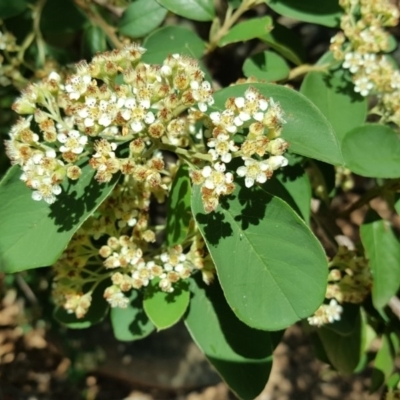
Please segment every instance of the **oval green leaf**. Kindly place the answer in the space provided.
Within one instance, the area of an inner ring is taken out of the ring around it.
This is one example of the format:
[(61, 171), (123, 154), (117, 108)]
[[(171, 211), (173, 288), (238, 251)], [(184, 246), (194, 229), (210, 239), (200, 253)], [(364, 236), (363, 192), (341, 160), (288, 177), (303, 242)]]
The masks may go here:
[(191, 183), (189, 175), (189, 170), (187, 164), (182, 164), (178, 170), (171, 188), (169, 196), (166, 229), (166, 243), (169, 248), (182, 243), (188, 232), (189, 224), (192, 216), (191, 213)]
[(160, 290), (158, 286), (158, 282), (153, 281), (146, 289), (144, 294), (143, 307), (148, 317), (158, 330), (166, 329), (176, 324), (183, 316), (189, 304), (190, 296), (188, 288), (188, 282), (184, 281), (181, 281), (174, 285), (174, 291), (171, 293), (167, 293)]
[(360, 228), (361, 239), (369, 262), (373, 278), (372, 295), (372, 300), (375, 308), (379, 309), (383, 308), (396, 293), (400, 285), (400, 245), (388, 221), (382, 220), (374, 211), (370, 211)]
[(391, 349), (391, 344), (388, 335), (383, 335), (380, 348), (376, 355), (372, 374), (371, 379), (370, 393), (377, 391), (389, 378), (394, 368), (394, 361)]
[[(327, 73), (319, 72), (311, 72), (307, 74), (301, 86), (300, 92), (313, 102), (331, 123), (339, 139), (342, 140), (346, 133), (364, 123), (367, 115), (367, 99), (354, 91), (354, 86), (351, 82), (350, 75), (348, 71), (341, 68), (335, 70), (331, 70)], [(333, 59), (331, 53), (327, 53), (318, 62), (319, 65), (331, 62)]]
[(93, 180), (94, 170), (87, 164), (82, 170), (82, 174), (79, 180), (74, 182), (69, 181), (62, 184), (63, 190), (54, 204), (49, 205), (43, 201), (34, 201), (31, 197), (31, 191), (20, 179), (21, 171), (19, 166), (15, 166), (10, 169), (0, 184), (0, 271), (7, 273), (12, 273), (29, 269), (51, 265), (56, 261), (67, 245), (73, 235), (83, 223), (109, 195), (115, 185), (117, 177), (107, 184), (100, 184)]
[(157, 0), (161, 5), (173, 13), (186, 18), (198, 21), (212, 21), (215, 15), (214, 3), (213, 0)]
[(23, 12), (28, 6), (29, 2), (26, 0), (1, 0), (0, 3), (0, 19), (5, 19), (16, 16), (17, 15)]
[(89, 59), (93, 57), (97, 52), (103, 52), (107, 50), (107, 45), (105, 32), (97, 26), (90, 25), (86, 27), (84, 32), (82, 44), (82, 52), (84, 56)]
[(293, 18), (301, 21), (313, 23), (331, 27), (335, 27), (339, 26), (341, 15), (343, 11), (337, 0), (325, 0), (322, 2), (317, 2), (313, 0), (304, 0), (300, 1), (296, 0), (265, 0), (269, 7), (282, 16)]
[(191, 285), (192, 295), (191, 304), (185, 319), (185, 323), (193, 339), (230, 388), (239, 398), (252, 400), (264, 389), (272, 367), (273, 340), (270, 333), (250, 328), (238, 319), (227, 304), (221, 289), (217, 281), (207, 286), (200, 280), (198, 275)]
[(367, 177), (384, 178), (396, 178), (400, 177), (400, 138), (399, 134), (387, 126), (379, 124), (366, 124), (352, 130), (345, 135), (342, 144), (342, 148), (345, 165), (353, 172), (359, 175)]
[(306, 57), (306, 53), (302, 42), (298, 35), (292, 30), (274, 21), (274, 26), (273, 30), (269, 33), (259, 38), (260, 39), (265, 42), (273, 49), (279, 53), (288, 60), (292, 62), (297, 65), (302, 64)]
[(363, 323), (359, 313), (355, 322), (355, 328), (350, 335), (344, 336), (324, 327), (319, 328), (317, 332), (321, 341), (326, 354), (332, 366), (337, 370), (345, 374), (351, 374), (357, 367), (363, 356), (364, 341), (365, 339)]
[(324, 299), (327, 281), (328, 268), (325, 254), (320, 244), (306, 224), (301, 219), (284, 201), (267, 193), (264, 187), (245, 188), (239, 181), (233, 194), (225, 198), (222, 204), (213, 212), (209, 214), (204, 213), (199, 186), (193, 187), (192, 208), (194, 216), (212, 257), (227, 301), (240, 320), (252, 327), (265, 330), (277, 330), (285, 328), (299, 320), (308, 317), (317, 309)]
[(246, 60), (243, 66), (243, 72), (246, 77), (255, 77), (259, 79), (270, 81), (278, 81), (287, 78), (289, 74), (290, 70), (289, 66), (284, 59), (275, 53), (270, 51), (265, 51), (256, 54)]
[(303, 219), (308, 225), (309, 223), (311, 210), (311, 186), (309, 178), (303, 166), (303, 161), (301, 157), (288, 153), (285, 154), (289, 161), (289, 165), (275, 172), (274, 176), (276, 179), (268, 180), (264, 187), (267, 192), (276, 196), (287, 202)]
[(176, 53), (188, 55), (197, 59), (201, 58), (205, 50), (205, 44), (196, 33), (186, 28), (178, 26), (166, 26), (155, 31), (144, 40), (143, 45), (147, 50), (142, 57), (142, 61), (148, 63), (162, 63), (167, 56)]
[(161, 24), (167, 13), (167, 9), (163, 7), (155, 0), (137, 0), (130, 4), (125, 11), (119, 23), (118, 29), (121, 34), (132, 38), (139, 38), (148, 34)]
[(242, 96), (247, 88), (251, 86), (257, 89), (265, 96), (279, 102), (284, 112), (284, 118), (287, 122), (283, 127), (282, 137), (290, 143), (290, 151), (308, 157), (313, 158), (333, 164), (343, 164), (339, 142), (333, 129), (329, 122), (326, 118), (311, 101), (301, 94), (291, 89), (281, 86), (265, 83), (255, 83), (253, 84), (245, 84), (232, 86), (218, 91), (214, 94), (215, 103), (210, 111), (216, 110), (220, 111), (224, 109), (225, 101), (230, 97), (237, 97)]
[(120, 341), (132, 341), (141, 339), (147, 336), (154, 331), (155, 327), (148, 318), (143, 309), (142, 299), (137, 290), (133, 290), (130, 296), (130, 302), (126, 308), (111, 308), (110, 314), (110, 318), (115, 338)]
[(226, 35), (222, 37), (218, 44), (220, 48), (231, 43), (246, 41), (256, 38), (261, 37), (265, 35), (271, 31), (273, 27), (272, 22), (272, 18), (269, 16), (258, 18), (253, 18), (249, 20), (239, 23), (231, 28)]

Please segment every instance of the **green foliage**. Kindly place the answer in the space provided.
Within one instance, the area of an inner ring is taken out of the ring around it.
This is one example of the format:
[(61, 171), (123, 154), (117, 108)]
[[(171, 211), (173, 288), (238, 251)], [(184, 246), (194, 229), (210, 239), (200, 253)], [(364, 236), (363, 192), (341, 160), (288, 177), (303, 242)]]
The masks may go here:
[(312, 0), (304, 0), (300, 2), (296, 0), (265, 0), (269, 7), (279, 14), (302, 21), (318, 24), (331, 27), (335, 27), (339, 25), (340, 18), (342, 11), (337, 1), (335, 0), (326, 0), (323, 2), (316, 2)]
[(116, 178), (108, 184), (102, 185), (93, 180), (93, 169), (87, 165), (83, 169), (82, 175), (78, 182), (67, 182), (63, 184), (63, 192), (60, 196), (60, 200), (52, 205), (32, 200), (30, 191), (20, 179), (21, 172), (18, 166), (11, 168), (0, 184), (0, 201), (2, 205), (0, 209), (0, 218), (2, 222), (0, 228), (0, 271), (10, 273), (51, 265), (56, 261), (70, 240), (72, 236), (109, 194), (116, 183)]
[(168, 55), (177, 53), (191, 56), (195, 58), (198, 58), (202, 56), (205, 49), (205, 43), (192, 31), (186, 28), (177, 26), (166, 26), (155, 31), (145, 38), (142, 46), (148, 49), (142, 58), (143, 61), (149, 63), (161, 63)]
[(269, 376), (272, 366), (272, 356), (275, 340), (274, 336), (279, 335), (250, 328), (236, 317), (226, 302), (222, 291), (217, 281), (207, 287), (199, 278), (192, 281), (191, 289), (193, 296), (185, 321), (187, 327), (193, 339), (233, 392), (241, 399), (254, 399), (263, 390)]
[(121, 341), (132, 341), (141, 339), (147, 336), (154, 331), (155, 327), (154, 326), (145, 313), (142, 306), (142, 296), (136, 291), (132, 291), (130, 297), (130, 301), (127, 308), (112, 308), (110, 312), (110, 318), (115, 338)]
[(362, 176), (381, 178), (396, 178), (400, 177), (400, 141), (398, 133), (389, 127), (381, 124), (365, 124), (365, 125), (355, 128), (346, 134), (342, 143), (342, 150), (346, 166), (352, 171)]
[(166, 329), (176, 324), (181, 319), (189, 305), (190, 295), (187, 282), (180, 281), (180, 282), (176, 284), (172, 293), (164, 292), (160, 290), (156, 282), (150, 284), (146, 289), (143, 302), (143, 307), (149, 319), (155, 326), (159, 330)]
[(243, 66), (243, 71), (245, 76), (249, 77), (253, 76), (257, 78), (262, 80), (273, 81), (278, 81), (287, 78), (290, 70), (288, 65), (284, 59), (275, 53), (270, 51), (263, 51), (265, 52), (258, 53), (247, 59), (246, 60)]
[[(313, 102), (330, 122), (334, 129), (339, 140), (342, 141), (346, 133), (364, 123), (367, 115), (367, 99), (354, 92), (353, 86), (350, 80), (350, 74), (345, 70), (339, 68), (335, 70), (330, 70), (326, 73), (322, 72), (309, 72), (302, 83), (300, 92)], [(332, 63), (333, 59), (332, 54), (328, 53), (318, 61), (317, 65), (322, 65)]]
[(164, 19), (167, 13), (167, 9), (163, 7), (155, 0), (137, 0), (128, 6), (119, 22), (119, 32), (124, 35), (133, 38), (139, 38), (148, 34), (160, 25)]
[(5, 19), (16, 16), (22, 12), (27, 8), (29, 4), (27, 0), (1, 0), (0, 3), (0, 17), (1, 19)]
[(218, 272), (219, 279), (228, 303), (240, 320), (252, 327), (265, 330), (277, 330), (285, 328), (297, 321), (310, 315), (321, 304), (326, 288), (327, 266), (325, 254), (319, 243), (307, 226), (285, 202), (276, 197), (271, 196), (264, 188), (258, 187), (249, 190), (238, 184), (234, 193), (211, 214), (204, 214), (203, 207), (198, 188), (194, 188), (192, 204), (193, 213), (210, 252)]
[(354, 322), (354, 329), (347, 335), (342, 335), (331, 329), (322, 326), (318, 331), (318, 334), (328, 358), (333, 367), (344, 374), (350, 374), (355, 370), (361, 360), (363, 352), (364, 330), (363, 322), (359, 313)]
[(169, 248), (182, 243), (188, 232), (189, 225), (191, 218), (191, 183), (189, 175), (189, 170), (186, 164), (182, 164), (178, 170), (173, 184), (171, 190), (168, 204), (168, 208), (166, 230), (166, 242)]
[(157, 2), (170, 11), (176, 14), (184, 17), (190, 19), (198, 21), (211, 21), (214, 17), (215, 13), (213, 0), (157, 0)]
[(218, 45), (222, 47), (228, 44), (249, 40), (256, 38), (262, 37), (273, 29), (271, 17), (267, 16), (268, 17), (256, 18), (236, 24), (219, 42)]
[(372, 298), (374, 306), (378, 309), (382, 309), (397, 292), (400, 285), (400, 245), (390, 226), (389, 222), (382, 219), (374, 211), (370, 211), (367, 215), (363, 223), (360, 228), (361, 237), (370, 265), (374, 280), (372, 291)]

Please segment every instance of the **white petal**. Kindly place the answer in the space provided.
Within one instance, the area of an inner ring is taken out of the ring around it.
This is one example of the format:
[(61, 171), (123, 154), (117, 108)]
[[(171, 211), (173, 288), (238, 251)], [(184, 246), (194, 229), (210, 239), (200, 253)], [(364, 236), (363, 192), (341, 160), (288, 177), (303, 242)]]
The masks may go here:
[(63, 134), (65, 133), (61, 133), (57, 135), (57, 138), (59, 142), (64, 143), (66, 142), (68, 138), (67, 135)]
[(36, 201), (38, 201), (42, 200), (43, 196), (42, 195), (39, 191), (35, 191), (33, 192), (32, 193), (32, 199)]
[(62, 189), (60, 185), (53, 185), (52, 189), (52, 193), (55, 195), (59, 195), (61, 193)]
[(249, 177), (246, 177), (245, 180), (245, 186), (248, 187), (248, 188), (253, 186), (254, 184), (254, 179)]

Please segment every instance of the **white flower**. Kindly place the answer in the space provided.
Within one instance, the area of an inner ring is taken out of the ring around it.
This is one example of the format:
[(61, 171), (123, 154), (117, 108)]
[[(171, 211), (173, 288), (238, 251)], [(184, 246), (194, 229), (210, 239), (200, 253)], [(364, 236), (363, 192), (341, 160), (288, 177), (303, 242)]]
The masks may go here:
[(71, 152), (75, 154), (81, 154), (83, 151), (86, 144), (88, 140), (87, 136), (81, 134), (76, 130), (71, 130), (67, 134), (61, 133), (57, 135), (58, 141), (63, 144), (60, 148), (60, 152)]
[(224, 132), (220, 132), (216, 137), (209, 140), (207, 144), (208, 146), (214, 148), (207, 151), (211, 154), (214, 161), (220, 158), (222, 162), (227, 163), (231, 162), (232, 156), (231, 152), (237, 151), (238, 149), (234, 144), (233, 140), (230, 140), (230, 135)]
[(368, 77), (364, 76), (360, 78), (359, 78), (354, 81), (355, 84), (354, 91), (365, 97), (369, 95), (370, 91), (374, 88), (374, 84), (370, 81), (369, 81)]
[(265, 161), (270, 167), (272, 170), (276, 170), (281, 167), (284, 167), (288, 165), (288, 161), (284, 156), (280, 155), (275, 155), (277, 156), (273, 156), (269, 157), (269, 159)]
[(357, 53), (350, 52), (345, 54), (345, 61), (343, 62), (342, 67), (349, 70), (352, 74), (356, 73), (363, 64), (364, 61), (361, 55)]
[(329, 322), (332, 323), (335, 321), (339, 321), (341, 319), (341, 315), (343, 311), (343, 307), (339, 305), (335, 299), (331, 299), (329, 304), (326, 308), (326, 315), (328, 319)]
[(245, 177), (245, 186), (249, 188), (253, 186), (255, 182), (261, 183), (265, 183), (267, 180), (267, 172), (270, 168), (270, 166), (264, 162), (259, 162), (251, 158), (244, 158), (245, 162), (245, 165), (238, 168), (236, 172), (241, 177)]

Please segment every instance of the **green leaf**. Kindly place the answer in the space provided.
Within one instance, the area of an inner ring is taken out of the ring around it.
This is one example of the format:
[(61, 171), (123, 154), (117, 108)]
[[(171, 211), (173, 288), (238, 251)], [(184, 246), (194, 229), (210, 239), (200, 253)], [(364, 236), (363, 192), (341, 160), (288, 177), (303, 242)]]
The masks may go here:
[(61, 307), (58, 307), (54, 310), (53, 317), (55, 319), (60, 323), (71, 329), (83, 329), (88, 328), (102, 321), (106, 316), (108, 312), (109, 308), (108, 302), (103, 298), (104, 291), (111, 283), (109, 279), (105, 279), (97, 286), (92, 295), (92, 302), (87, 313), (83, 318), (79, 319), (76, 318), (75, 314), (71, 314), (67, 313), (65, 309)]
[(396, 293), (400, 285), (400, 245), (392, 230), (389, 222), (381, 219), (378, 214), (371, 210), (367, 215), (363, 223), (360, 228), (361, 239), (369, 262), (373, 278), (372, 295), (372, 299), (374, 306), (378, 309), (383, 308)]
[(309, 178), (302, 164), (302, 159), (298, 156), (288, 153), (285, 154), (289, 161), (289, 165), (275, 172), (274, 176), (276, 179), (268, 180), (264, 187), (267, 192), (279, 197), (290, 205), (303, 219), (307, 224), (309, 223), (311, 210), (311, 186)]
[(155, 0), (136, 0), (127, 7), (118, 25), (120, 33), (131, 38), (139, 38), (145, 36), (159, 26), (164, 19), (167, 13), (167, 9), (163, 7)]
[(394, 368), (394, 360), (391, 352), (391, 348), (389, 339), (387, 335), (383, 335), (380, 348), (378, 352), (375, 359), (374, 366), (371, 378), (370, 393), (377, 391), (389, 378)]
[(284, 59), (275, 53), (269, 51), (265, 51), (256, 54), (251, 57), (246, 59), (243, 66), (243, 72), (246, 77), (254, 77), (265, 80), (270, 81), (277, 81), (282, 80), (288, 77), (290, 70), (289, 66)]
[[(366, 119), (368, 106), (366, 98), (354, 92), (354, 84), (352, 83), (350, 73), (342, 68), (335, 70), (331, 70), (327, 73), (319, 72), (311, 72), (307, 74), (301, 86), (300, 91), (317, 106), (332, 125), (338, 138), (342, 140), (346, 133), (352, 129), (364, 123)], [(331, 53), (326, 53), (316, 64), (321, 65), (329, 63), (334, 59)]]
[(400, 177), (400, 138), (399, 134), (387, 126), (379, 124), (366, 124), (352, 130), (346, 134), (343, 140), (342, 145), (343, 156), (347, 167), (353, 172), (362, 176), (368, 177), (385, 178), (396, 178)]
[(355, 329), (348, 335), (341, 335), (326, 327), (322, 327), (317, 330), (320, 339), (324, 348), (326, 354), (332, 366), (340, 372), (347, 374), (352, 373), (357, 367), (363, 355), (364, 333), (363, 323), (359, 313), (355, 322)]
[(246, 41), (263, 36), (271, 31), (272, 27), (272, 18), (269, 16), (258, 18), (253, 18), (233, 26), (221, 39), (218, 44), (220, 48), (231, 43)]
[(166, 243), (169, 248), (182, 243), (187, 234), (191, 217), (191, 183), (189, 175), (189, 170), (187, 164), (182, 164), (178, 170), (171, 188), (168, 205), (168, 211), (166, 227)]
[(6, 19), (12, 17), (13, 17), (21, 13), (27, 8), (29, 4), (27, 0), (0, 0), (0, 19)]
[(158, 282), (153, 282), (146, 288), (143, 302), (143, 306), (146, 313), (151, 322), (155, 325), (158, 330), (169, 328), (178, 322), (184, 314), (189, 304), (190, 296), (187, 281), (180, 281), (174, 285), (174, 290), (172, 293), (168, 293), (161, 291), (158, 286)]
[(289, 142), (291, 152), (333, 164), (343, 164), (343, 161), (338, 140), (332, 127), (326, 117), (303, 95), (289, 88), (277, 85), (265, 83), (254, 83), (252, 84), (244, 84), (232, 86), (218, 91), (214, 94), (215, 104), (210, 108), (210, 112), (216, 110), (220, 111), (224, 109), (225, 101), (230, 97), (237, 97), (242, 96), (247, 88), (251, 86), (257, 89), (265, 96), (279, 102), (284, 112), (284, 118), (287, 122), (283, 128), (282, 137)]
[(339, 26), (341, 14), (344, 12), (339, 5), (337, 0), (325, 0), (322, 2), (317, 2), (313, 0), (304, 0), (300, 1), (296, 0), (265, 0), (269, 7), (282, 16), (293, 18), (301, 21), (313, 23), (331, 27), (335, 27)]
[(297, 65), (301, 65), (306, 57), (305, 50), (302, 42), (298, 35), (295, 34), (294, 31), (274, 21), (274, 27), (272, 31), (266, 35), (258, 38), (265, 42), (273, 49), (279, 53), (288, 60), (292, 62)]
[(333, 331), (340, 335), (345, 336), (350, 335), (357, 327), (357, 320), (360, 316), (360, 306), (355, 304), (347, 303), (342, 304), (343, 312), (339, 321), (335, 321), (332, 323), (326, 325), (325, 328)]
[(274, 340), (271, 333), (250, 328), (238, 319), (227, 304), (217, 280), (207, 287), (200, 279), (198, 275), (191, 285), (193, 295), (185, 321), (187, 327), (193, 339), (230, 388), (239, 398), (252, 400), (264, 389), (272, 367), (272, 356)]
[(155, 327), (148, 318), (143, 309), (142, 298), (137, 290), (132, 290), (130, 297), (130, 302), (127, 308), (111, 308), (110, 315), (111, 322), (115, 338), (120, 341), (132, 341), (144, 338), (154, 331)]
[(116, 183), (117, 177), (107, 184), (100, 184), (93, 180), (94, 170), (87, 164), (82, 170), (82, 174), (79, 180), (74, 182), (69, 181), (62, 184), (63, 190), (54, 204), (49, 205), (43, 201), (34, 201), (31, 197), (32, 191), (19, 179), (22, 172), (18, 166), (12, 167), (0, 183), (0, 240), (0, 271), (7, 273), (12, 273), (29, 269), (51, 265), (56, 261), (69, 242), (72, 236), (82, 224), (96, 209), (110, 193)]
[(197, 59), (201, 58), (205, 50), (205, 44), (196, 33), (186, 28), (178, 26), (167, 26), (157, 30), (151, 34), (144, 40), (143, 45), (147, 50), (142, 57), (142, 61), (148, 63), (162, 63), (167, 56), (176, 53), (188, 55)]
[(212, 21), (215, 15), (214, 3), (213, 0), (157, 0), (161, 5), (173, 13), (186, 18), (198, 21)]
[(72, 0), (47, 0), (42, 11), (40, 22), (40, 28), (44, 34), (48, 34), (72, 32), (82, 29), (86, 19), (85, 17), (77, 7)]
[(88, 25), (85, 29), (83, 37), (82, 46), (82, 52), (84, 56), (89, 59), (93, 57), (96, 53), (101, 52), (105, 52), (107, 49), (106, 36), (104, 31), (100, 27), (92, 25)]
[(239, 181), (233, 194), (225, 198), (215, 211), (209, 214), (204, 214), (199, 185), (193, 188), (192, 205), (193, 213), (212, 257), (227, 301), (240, 320), (252, 327), (265, 330), (277, 330), (285, 328), (293, 323), (310, 315), (319, 307), (325, 295), (328, 269), (326, 257), (320, 244), (307, 226), (293, 210), (283, 201), (267, 193), (264, 187), (245, 188)]

